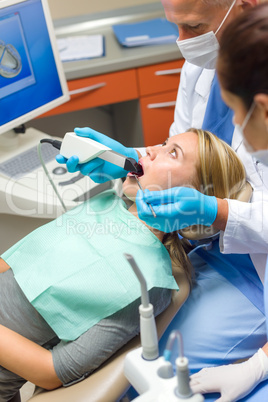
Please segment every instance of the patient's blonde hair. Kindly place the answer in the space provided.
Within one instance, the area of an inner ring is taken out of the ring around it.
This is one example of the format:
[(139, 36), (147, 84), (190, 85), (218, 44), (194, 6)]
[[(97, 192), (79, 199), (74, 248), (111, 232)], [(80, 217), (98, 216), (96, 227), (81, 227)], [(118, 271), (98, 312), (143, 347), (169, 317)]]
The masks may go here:
[(198, 129), (192, 128), (186, 131), (196, 133), (198, 136), (199, 162), (197, 165), (197, 182), (195, 187), (204, 194), (224, 199), (225, 198), (236, 199), (239, 193), (244, 186), (246, 180), (244, 167), (241, 161), (233, 149), (226, 143), (210, 132)]
[[(222, 198), (236, 199), (246, 182), (246, 178), (244, 166), (234, 151), (230, 146), (210, 132), (200, 129), (190, 128), (187, 132), (192, 132), (198, 135), (198, 144), (199, 160), (196, 166), (197, 176), (192, 185), (201, 192), (207, 195)], [(164, 237), (163, 242), (169, 253), (172, 261), (173, 271), (184, 269), (190, 284), (193, 276), (193, 269), (186, 253), (192, 248), (186, 239), (179, 239), (177, 232), (167, 233)]]

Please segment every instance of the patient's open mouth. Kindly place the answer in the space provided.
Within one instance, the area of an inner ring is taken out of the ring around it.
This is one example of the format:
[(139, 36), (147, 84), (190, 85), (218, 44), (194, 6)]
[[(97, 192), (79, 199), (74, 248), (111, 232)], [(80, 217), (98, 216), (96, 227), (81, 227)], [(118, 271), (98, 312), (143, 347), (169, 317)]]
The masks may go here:
[(138, 162), (137, 165), (137, 169), (134, 173), (134, 170), (133, 172), (129, 172), (128, 175), (129, 176), (135, 176), (139, 177), (143, 176), (144, 173), (142, 165)]

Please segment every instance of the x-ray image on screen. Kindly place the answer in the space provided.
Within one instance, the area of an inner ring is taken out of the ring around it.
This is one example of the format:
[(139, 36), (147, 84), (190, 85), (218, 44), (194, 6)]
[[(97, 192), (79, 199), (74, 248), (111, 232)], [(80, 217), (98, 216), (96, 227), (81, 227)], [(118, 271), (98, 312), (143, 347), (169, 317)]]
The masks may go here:
[(35, 84), (35, 79), (23, 30), (19, 14), (17, 12), (0, 19), (0, 89), (1, 87), (0, 98), (2, 98), (29, 86)]
[(12, 78), (16, 76), (20, 73), (22, 68), (22, 64), (20, 55), (14, 46), (10, 44), (4, 44), (6, 43), (0, 40), (0, 57), (1, 61), (0, 68), (0, 75), (1, 75), (6, 78)]

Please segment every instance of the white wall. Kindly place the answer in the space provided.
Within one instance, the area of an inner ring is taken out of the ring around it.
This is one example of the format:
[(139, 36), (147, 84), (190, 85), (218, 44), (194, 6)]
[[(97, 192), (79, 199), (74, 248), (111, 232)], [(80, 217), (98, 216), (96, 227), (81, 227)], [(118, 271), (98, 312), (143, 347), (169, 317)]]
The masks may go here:
[(128, 7), (136, 6), (136, 5), (152, 3), (156, 2), (160, 2), (160, 0), (98, 0), (100, 1), (92, 0), (48, 0), (53, 20), (54, 19), (65, 18), (80, 15), (87, 14)]

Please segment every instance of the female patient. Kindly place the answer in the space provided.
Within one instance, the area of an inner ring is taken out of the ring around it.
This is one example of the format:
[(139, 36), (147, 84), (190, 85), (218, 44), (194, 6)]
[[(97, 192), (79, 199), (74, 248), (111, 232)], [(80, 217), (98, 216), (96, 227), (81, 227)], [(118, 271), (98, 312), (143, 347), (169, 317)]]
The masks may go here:
[[(184, 270), (190, 283), (191, 278), (190, 265), (177, 234), (160, 232), (157, 227), (148, 227), (138, 218), (135, 200), (138, 188), (135, 178), (129, 174), (123, 185), (124, 194), (134, 202), (128, 210), (123, 201), (110, 190), (98, 195), (55, 220), (34, 231), (5, 252), (0, 260), (0, 401), (9, 401), (26, 380), (47, 389), (70, 385), (83, 379), (139, 332), (139, 319), (138, 310), (140, 290), (138, 281), (123, 256), (124, 252), (132, 254), (143, 272), (150, 290), (150, 299), (157, 315), (167, 307), (170, 301), (171, 289), (178, 289), (172, 274), (170, 259), (174, 270)], [(222, 198), (235, 198), (245, 183), (244, 168), (232, 149), (210, 133), (199, 130), (191, 129), (186, 133), (171, 137), (161, 146), (147, 148), (147, 155), (139, 160), (144, 172), (139, 179), (143, 189), (157, 190), (180, 186), (194, 187), (207, 194)]]

